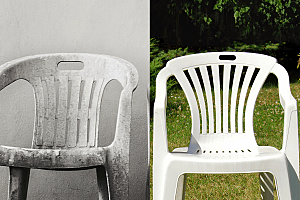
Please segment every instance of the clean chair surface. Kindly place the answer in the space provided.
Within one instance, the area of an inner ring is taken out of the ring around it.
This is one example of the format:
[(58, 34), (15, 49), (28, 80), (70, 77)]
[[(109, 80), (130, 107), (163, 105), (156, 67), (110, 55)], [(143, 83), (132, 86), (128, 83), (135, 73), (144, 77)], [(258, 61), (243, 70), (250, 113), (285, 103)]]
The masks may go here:
[[(84, 54), (74, 53), (61, 53), (57, 54), (50, 54), (31, 56), (22, 58), (12, 61), (0, 66), (0, 89), (4, 88), (15, 81), (21, 79), (28, 81), (33, 86), (36, 104), (36, 108), (35, 123), (33, 132), (32, 149), (15, 147), (0, 146), (0, 165), (21, 168), (35, 168), (60, 170), (69, 169), (76, 169), (104, 166), (107, 171), (112, 198), (128, 198), (129, 145), (130, 138), (131, 104), (132, 93), (137, 85), (138, 78), (137, 71), (132, 64), (122, 59), (116, 57), (105, 55)], [(104, 90), (107, 84), (113, 80), (117, 80), (123, 88), (120, 95), (114, 141), (109, 146), (103, 147), (98, 147), (98, 139), (99, 115), (101, 108), (101, 102)], [(66, 69), (58, 67), (62, 64), (71, 62), (74, 64), (79, 64), (84, 67), (76, 69)], [(120, 182), (117, 184), (112, 182)]]
[[(286, 70), (272, 57), (260, 54), (237, 52), (214, 52), (190, 55), (176, 58), (168, 62), (165, 68), (161, 70), (156, 79), (156, 98), (154, 106), (153, 179), (154, 183), (154, 200), (170, 200), (175, 198), (177, 180), (180, 175), (187, 173), (250, 173), (257, 172), (274, 174), (279, 195), (283, 199), (299, 198), (296, 190), (299, 186), (298, 180), (299, 174), (299, 160), (297, 107), (295, 100), (290, 93), (289, 80)], [(253, 128), (253, 113), (256, 99), (265, 80), (271, 72), (278, 78), (279, 97), (284, 110), (284, 125), (282, 149), (278, 151), (275, 147), (261, 146), (257, 145)], [(176, 78), (184, 92), (188, 101), (191, 113), (192, 126), (190, 143), (189, 147), (177, 148), (172, 153), (168, 151), (166, 120), (166, 101), (167, 93), (166, 89), (167, 79), (172, 76)]]

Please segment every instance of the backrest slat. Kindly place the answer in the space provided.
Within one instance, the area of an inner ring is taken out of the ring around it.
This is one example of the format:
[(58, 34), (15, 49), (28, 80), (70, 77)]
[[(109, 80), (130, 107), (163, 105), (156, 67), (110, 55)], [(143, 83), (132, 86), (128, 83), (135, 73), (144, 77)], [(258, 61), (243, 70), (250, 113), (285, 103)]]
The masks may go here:
[(69, 104), (69, 107), (67, 119), (67, 125), (68, 129), (67, 134), (67, 146), (70, 147), (75, 147), (77, 143), (78, 127), (78, 113), (79, 99), (81, 83), (81, 77), (79, 76), (72, 76), (70, 80), (68, 80), (72, 82), (68, 84), (71, 85)]
[(197, 95), (199, 104), (200, 105), (200, 109), (202, 121), (202, 133), (207, 133), (207, 126), (206, 111), (206, 107), (204, 98), (202, 88), (195, 70), (194, 68), (189, 68), (188, 71), (191, 78), (194, 86), (196, 90)]
[(57, 108), (57, 122), (56, 141), (56, 146), (61, 147), (65, 146), (66, 140), (66, 122), (67, 117), (68, 97), (68, 76), (59, 76), (58, 83), (59, 81), (58, 94), (59, 98)]
[(245, 105), (246, 96), (250, 83), (252, 77), (255, 70), (255, 67), (251, 66), (249, 66), (246, 72), (246, 74), (243, 83), (242, 88), (240, 94), (238, 109), (238, 131), (239, 133), (243, 133), (244, 132), (243, 128), (243, 124), (244, 120), (243, 117)]
[(238, 90), (239, 85), (240, 81), (241, 74), (243, 69), (241, 65), (237, 65), (234, 72), (234, 77), (232, 87), (231, 101), (230, 112), (231, 129), (231, 133), (235, 133), (236, 131), (235, 127), (236, 119), (236, 106)]
[(209, 133), (214, 133), (214, 118), (213, 107), (212, 94), (210, 82), (209, 77), (207, 70), (207, 66), (200, 66), (200, 70), (204, 84), (205, 91), (207, 95), (206, 94), (207, 102), (208, 111), (209, 119)]
[(174, 73), (175, 76), (183, 89), (186, 96), (191, 110), (192, 120), (192, 128), (191, 132), (197, 139), (200, 133), (200, 123), (196, 123), (200, 121), (199, 111), (196, 98), (193, 90), (190, 83), (185, 74), (183, 71), (179, 71), (176, 73)]
[(86, 78), (83, 85), (83, 89), (81, 99), (81, 103), (78, 115), (78, 119), (80, 120), (79, 128), (78, 145), (81, 146), (87, 146), (88, 136), (88, 116), (89, 106), (91, 94), (92, 87), (93, 83), (93, 78), (91, 77), (87, 77), (89, 78)]
[(97, 146), (97, 145), (98, 137), (97, 139), (98, 133), (98, 127), (97, 125), (99, 121), (99, 108), (101, 101), (100, 97), (102, 97), (102, 95), (104, 88), (102, 85), (103, 85), (103, 79), (98, 79), (93, 81), (90, 103), (89, 110), (89, 117), (88, 115), (89, 123), (89, 131), (88, 138), (89, 138), (88, 142), (88, 146), (92, 146), (91, 147)]
[(216, 131), (217, 133), (221, 133), (221, 105), (220, 88), (220, 77), (219, 66), (217, 65), (212, 65), (212, 71), (213, 79), (214, 89), (215, 101), (215, 105), (216, 123)]
[(228, 127), (229, 118), (228, 115), (228, 111), (229, 93), (229, 87), (230, 75), (231, 65), (227, 64), (225, 66), (224, 64), (223, 81), (223, 131), (224, 133), (228, 133), (229, 132)]
[(43, 145), (49, 147), (53, 147), (54, 143), (54, 139), (55, 131), (54, 133), (55, 128), (55, 124), (56, 102), (56, 94), (54, 80), (54, 76), (50, 76), (48, 77), (44, 77), (45, 79), (45, 88), (44, 93), (46, 101), (47, 99), (45, 108), (46, 114), (45, 118), (46, 122), (45, 135), (42, 137), (44, 138)]
[(36, 107), (36, 117), (35, 122), (36, 126), (34, 136), (35, 134), (35, 140), (33, 143), (37, 146), (42, 146), (43, 144), (43, 133), (44, 125), (43, 127), (44, 121), (44, 114), (45, 110), (44, 105), (44, 94), (42, 84), (41, 77), (35, 77), (31, 79), (30, 80), (30, 81), (33, 86), (35, 91)]
[(257, 75), (256, 76), (251, 88), (249, 95), (249, 97), (254, 97), (248, 99), (246, 108), (245, 113), (245, 132), (254, 132), (253, 127), (253, 113), (255, 105), (255, 102), (259, 92), (269, 73), (269, 69), (267, 68), (260, 68), (260, 69)]

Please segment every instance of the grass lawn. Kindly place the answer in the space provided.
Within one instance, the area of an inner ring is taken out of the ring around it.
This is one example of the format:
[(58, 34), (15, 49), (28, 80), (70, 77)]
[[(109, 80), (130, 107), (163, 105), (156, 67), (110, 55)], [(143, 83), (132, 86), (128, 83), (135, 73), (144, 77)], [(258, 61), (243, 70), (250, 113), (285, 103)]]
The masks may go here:
[[(232, 174), (226, 175), (188, 174), (186, 193), (186, 199), (190, 200), (205, 199), (260, 199), (260, 190), (258, 174)], [(258, 145), (265, 146), (273, 146), (281, 150), (282, 143), (283, 123), (283, 111), (279, 99), (277, 86), (270, 86), (265, 85), (261, 90), (256, 102), (254, 113), (254, 129), (256, 138)], [(167, 119), (168, 141), (170, 151), (178, 147), (188, 146), (190, 134), (191, 126), (190, 114), (189, 107), (182, 91), (178, 89), (173, 89), (168, 96)], [(299, 113), (300, 89), (300, 82), (291, 83), (291, 88), (292, 94), (298, 102), (298, 111)], [(153, 199), (152, 194), (152, 144), (153, 118), (150, 122), (151, 140), (151, 161), (150, 165), (151, 169), (150, 189), (151, 199)]]

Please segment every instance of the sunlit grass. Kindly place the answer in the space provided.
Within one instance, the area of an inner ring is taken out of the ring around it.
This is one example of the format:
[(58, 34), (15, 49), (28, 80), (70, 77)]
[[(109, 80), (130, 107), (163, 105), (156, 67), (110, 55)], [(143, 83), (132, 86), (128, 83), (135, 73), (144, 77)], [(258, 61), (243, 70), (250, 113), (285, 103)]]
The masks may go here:
[[(188, 174), (186, 192), (186, 199), (192, 200), (201, 199), (260, 199), (260, 191), (258, 174), (221, 174), (217, 175), (205, 174)], [(256, 104), (254, 112), (254, 128), (256, 140), (258, 145), (267, 146), (273, 146), (281, 150), (282, 143), (283, 123), (283, 110), (280, 103), (277, 86), (264, 86), (261, 90), (256, 101)], [(190, 110), (183, 92), (180, 90), (176, 89), (171, 91), (168, 95), (167, 119), (168, 141), (169, 149), (171, 152), (174, 148), (188, 146), (190, 134), (191, 126)], [(300, 83), (291, 83), (291, 90), (293, 95), (298, 102), (300, 100)], [(151, 134), (151, 180), (150, 184), (151, 192), (151, 199), (153, 199), (152, 194), (152, 134), (153, 123), (151, 118), (150, 128)], [(298, 103), (298, 113), (300, 104)]]

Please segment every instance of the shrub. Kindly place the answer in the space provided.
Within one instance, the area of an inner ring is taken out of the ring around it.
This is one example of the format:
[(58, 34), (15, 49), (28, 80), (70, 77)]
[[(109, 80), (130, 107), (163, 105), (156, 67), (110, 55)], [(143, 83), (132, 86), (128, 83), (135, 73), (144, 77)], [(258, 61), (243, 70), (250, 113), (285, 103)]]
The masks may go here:
[[(151, 109), (155, 99), (156, 81), (155, 83), (156, 77), (157, 75), (162, 68), (165, 67), (166, 63), (170, 60), (174, 58), (190, 54), (192, 54), (188, 52), (188, 48), (183, 49), (181, 48), (167, 50), (167, 52), (159, 47), (159, 41), (156, 39), (152, 38), (150, 41), (150, 97)], [(170, 79), (167, 84), (167, 90), (169, 91), (173, 86), (177, 84), (177, 83), (174, 79)]]

